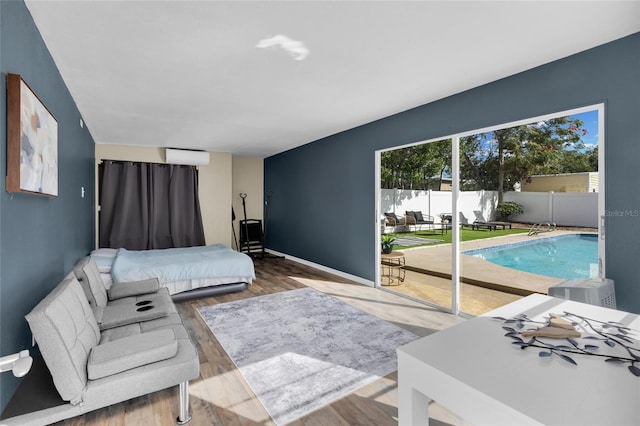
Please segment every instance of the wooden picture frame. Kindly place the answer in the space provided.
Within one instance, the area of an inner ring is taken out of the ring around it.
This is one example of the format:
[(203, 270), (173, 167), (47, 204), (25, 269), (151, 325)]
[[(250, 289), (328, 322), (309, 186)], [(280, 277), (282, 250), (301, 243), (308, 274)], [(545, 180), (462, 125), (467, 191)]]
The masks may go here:
[(55, 118), (19, 74), (7, 74), (7, 165), (6, 192), (21, 192), (54, 197), (58, 197), (58, 124)]

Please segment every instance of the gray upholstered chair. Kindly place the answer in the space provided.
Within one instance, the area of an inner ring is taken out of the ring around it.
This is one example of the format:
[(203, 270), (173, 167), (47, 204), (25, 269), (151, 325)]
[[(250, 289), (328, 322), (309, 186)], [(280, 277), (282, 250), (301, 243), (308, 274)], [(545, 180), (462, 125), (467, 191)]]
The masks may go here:
[(74, 275), (70, 274), (26, 316), (33, 335), (52, 378), (56, 389), (64, 401), (61, 405), (3, 420), (3, 424), (11, 425), (26, 424), (49, 424), (136, 397), (177, 385), (180, 389), (180, 406), (178, 422), (185, 423), (190, 420), (188, 394), (188, 381), (199, 377), (199, 361), (197, 352), (178, 314), (171, 314), (158, 319), (129, 324), (101, 331), (83, 290)]

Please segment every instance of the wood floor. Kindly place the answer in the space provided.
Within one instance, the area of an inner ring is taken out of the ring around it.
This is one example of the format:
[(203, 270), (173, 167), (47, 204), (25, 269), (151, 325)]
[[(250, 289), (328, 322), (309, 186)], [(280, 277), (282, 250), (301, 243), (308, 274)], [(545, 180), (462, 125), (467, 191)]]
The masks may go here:
[[(198, 349), (201, 366), (200, 378), (189, 383), (192, 418), (190, 425), (274, 425), (269, 416), (197, 312), (199, 307), (300, 288), (308, 286), (337, 297), (354, 306), (422, 336), (438, 331), (464, 320), (394, 294), (364, 286), (289, 260), (279, 259), (255, 260), (257, 278), (247, 291), (178, 303), (178, 310)], [(290, 424), (293, 425), (373, 425), (380, 426), (397, 424), (397, 373), (394, 372)], [(178, 391), (175, 387), (118, 404), (58, 423), (64, 425), (174, 425), (178, 412)], [(460, 423), (443, 410), (433, 407), (431, 414), (436, 422)]]

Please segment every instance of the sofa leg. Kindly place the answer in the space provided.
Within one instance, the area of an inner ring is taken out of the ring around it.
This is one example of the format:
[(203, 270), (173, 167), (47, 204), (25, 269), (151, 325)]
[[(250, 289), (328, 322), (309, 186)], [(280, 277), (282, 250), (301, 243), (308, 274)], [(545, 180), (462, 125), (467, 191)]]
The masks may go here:
[(189, 397), (188, 386), (190, 382), (186, 381), (179, 384), (180, 411), (179, 416), (177, 419), (177, 423), (181, 425), (188, 423), (191, 419), (190, 409), (189, 404)]

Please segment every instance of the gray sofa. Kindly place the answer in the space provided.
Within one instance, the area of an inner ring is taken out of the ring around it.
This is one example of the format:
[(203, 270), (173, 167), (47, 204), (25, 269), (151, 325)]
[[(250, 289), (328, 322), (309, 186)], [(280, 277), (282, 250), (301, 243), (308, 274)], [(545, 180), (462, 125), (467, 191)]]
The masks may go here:
[(161, 287), (157, 278), (149, 279), (142, 281), (114, 283), (107, 289), (102, 279), (97, 265), (91, 257), (87, 256), (79, 261), (74, 268), (74, 274), (82, 286), (90, 306), (92, 309), (100, 330), (104, 330), (129, 324), (161, 318), (177, 312), (167, 288)]
[[(92, 267), (81, 261), (75, 271), (70, 274), (26, 316), (28, 322), (57, 390), (64, 403), (53, 407), (1, 420), (3, 425), (45, 425), (179, 384), (180, 404), (177, 421), (181, 424), (190, 421), (188, 381), (199, 377), (199, 361), (197, 352), (169, 296), (161, 291), (153, 291), (153, 284), (142, 285), (148, 293), (138, 296), (132, 288), (113, 289), (111, 300), (107, 297), (97, 302), (104, 294), (97, 286), (92, 292), (87, 275)], [(84, 288), (76, 278), (76, 274), (82, 276)], [(95, 314), (102, 315), (100, 325)], [(140, 312), (136, 309), (150, 307)]]

